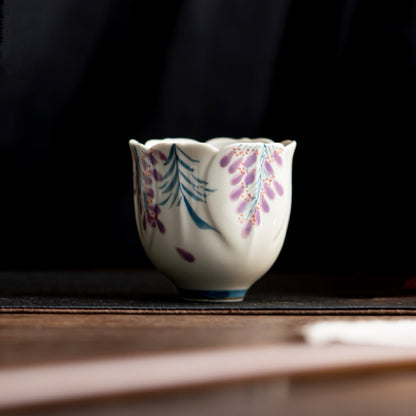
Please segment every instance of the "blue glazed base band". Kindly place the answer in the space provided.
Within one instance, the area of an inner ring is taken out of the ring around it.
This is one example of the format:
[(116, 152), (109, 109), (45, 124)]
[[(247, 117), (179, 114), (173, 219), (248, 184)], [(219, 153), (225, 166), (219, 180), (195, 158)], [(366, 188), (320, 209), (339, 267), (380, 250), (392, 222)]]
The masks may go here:
[(195, 290), (179, 289), (179, 292), (182, 297), (190, 300), (211, 301), (242, 301), (248, 290)]

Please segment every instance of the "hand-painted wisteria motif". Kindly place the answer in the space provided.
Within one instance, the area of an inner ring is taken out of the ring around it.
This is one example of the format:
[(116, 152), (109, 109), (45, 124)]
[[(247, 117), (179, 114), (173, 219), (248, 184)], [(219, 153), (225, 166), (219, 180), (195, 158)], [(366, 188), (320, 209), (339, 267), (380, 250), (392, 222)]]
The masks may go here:
[(244, 144), (240, 144), (233, 149), (220, 159), (220, 166), (224, 168), (228, 167), (228, 172), (233, 175), (230, 182), (234, 187), (230, 195), (231, 200), (238, 202), (237, 209), (238, 219), (243, 226), (242, 235), (245, 239), (248, 237), (253, 227), (260, 225), (261, 219), (261, 212), (267, 213), (271, 210), (268, 200), (273, 200), (278, 196), (282, 196), (284, 192), (283, 188), (277, 178), (277, 168), (283, 165), (282, 158), (280, 154), (284, 149), (265, 145), (259, 147), (255, 147)]
[(154, 202), (155, 192), (155, 183), (162, 181), (162, 176), (157, 166), (159, 162), (163, 162), (167, 159), (165, 154), (158, 150), (151, 152), (139, 151), (137, 147), (134, 147), (133, 153), (133, 165), (134, 169), (133, 182), (133, 190), (138, 206), (138, 212), (140, 216), (140, 224), (145, 232), (148, 225), (153, 228), (157, 227), (161, 233), (165, 233), (166, 229), (163, 223), (159, 218), (161, 211), (160, 206)]
[[(170, 208), (184, 205), (190, 217), (197, 227), (201, 229), (217, 230), (197, 214), (192, 205), (196, 203), (206, 203), (208, 194), (216, 190), (208, 188), (208, 182), (197, 177), (195, 173), (195, 166), (199, 161), (190, 157), (178, 145), (172, 144), (168, 157), (158, 149), (152, 149), (147, 152), (136, 147), (133, 152), (134, 166), (134, 192), (141, 217), (141, 226), (145, 232), (148, 225), (154, 228), (157, 227), (161, 233), (165, 233), (166, 229), (160, 218), (162, 207)], [(155, 202), (156, 191), (161, 194), (161, 201)]]

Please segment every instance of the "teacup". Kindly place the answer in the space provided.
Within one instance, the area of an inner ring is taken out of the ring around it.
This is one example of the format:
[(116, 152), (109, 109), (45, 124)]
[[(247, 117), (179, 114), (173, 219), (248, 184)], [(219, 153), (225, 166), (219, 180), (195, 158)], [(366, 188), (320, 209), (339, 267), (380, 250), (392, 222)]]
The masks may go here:
[(291, 207), (291, 189), (292, 161), (296, 141), (285, 141), (278, 143), (266, 138), (248, 139), (215, 138), (203, 143), (192, 139), (169, 138), (161, 140), (149, 140), (143, 145), (134, 140), (129, 141), (133, 159), (135, 217), (141, 242), (152, 263), (174, 283), (183, 298), (195, 300), (224, 301), (239, 301), (243, 299), (249, 287), (267, 272), (276, 260), (281, 250), (287, 230)]

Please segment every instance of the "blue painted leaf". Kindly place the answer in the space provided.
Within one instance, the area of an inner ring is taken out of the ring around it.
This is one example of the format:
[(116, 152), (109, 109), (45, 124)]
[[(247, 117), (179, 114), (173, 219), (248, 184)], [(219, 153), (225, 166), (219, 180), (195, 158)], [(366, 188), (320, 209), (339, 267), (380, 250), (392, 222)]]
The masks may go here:
[(201, 185), (197, 185), (188, 178), (184, 173), (180, 171), (181, 172), (179, 172), (182, 178), (187, 182), (194, 188), (201, 187)]
[(199, 160), (193, 159), (188, 155), (179, 147), (176, 148), (190, 161), (194, 163), (199, 163)]
[(194, 222), (197, 226), (198, 228), (203, 229), (207, 229), (212, 230), (218, 232), (215, 228), (210, 225), (200, 218), (193, 209), (186, 198), (184, 197), (183, 199), (189, 214)]
[(170, 176), (174, 171), (177, 166), (176, 167), (176, 163), (172, 163), (170, 167), (163, 177), (162, 180), (164, 180)]
[(165, 166), (169, 164), (175, 156), (176, 154), (176, 146), (174, 143), (171, 147), (167, 160), (164, 163)]
[[(205, 189), (203, 189), (202, 185), (195, 185), (195, 183), (190, 180), (183, 172), (179, 171), (180, 176), (191, 186), (192, 191), (201, 196), (202, 197), (206, 198), (207, 195), (202, 191)], [(202, 190), (201, 189), (202, 187)]]
[(183, 167), (191, 172), (195, 171), (194, 170), (194, 168), (193, 168), (184, 162), (180, 159), (178, 158), (177, 160), (182, 167), (183, 165)]
[(178, 180), (178, 172), (175, 172), (175, 174), (168, 186), (163, 190), (162, 194), (165, 194), (172, 191), (174, 188), (176, 184), (177, 186)]
[(167, 198), (166, 198), (161, 202), (158, 204), (162, 206), (166, 204), (170, 198), (171, 195), (168, 195)]
[(159, 189), (162, 190), (167, 186), (168, 182), (166, 182), (160, 186)]
[[(175, 193), (172, 199), (171, 203), (169, 207), (170, 208), (174, 205), (179, 195), (179, 186), (177, 186)], [(179, 204), (180, 202), (180, 197), (178, 203)]]
[(199, 202), (205, 202), (204, 200), (200, 198), (192, 192), (186, 187), (182, 184), (181, 185), (181, 189), (189, 196), (195, 200)]
[(195, 193), (203, 198), (204, 198), (204, 202), (206, 202), (207, 196), (208, 195), (202, 192), (197, 189), (193, 190), (195, 191)]
[(201, 184), (206, 185), (208, 184), (208, 182), (199, 178), (198, 178), (193, 174), (191, 174), (192, 178), (197, 182)]

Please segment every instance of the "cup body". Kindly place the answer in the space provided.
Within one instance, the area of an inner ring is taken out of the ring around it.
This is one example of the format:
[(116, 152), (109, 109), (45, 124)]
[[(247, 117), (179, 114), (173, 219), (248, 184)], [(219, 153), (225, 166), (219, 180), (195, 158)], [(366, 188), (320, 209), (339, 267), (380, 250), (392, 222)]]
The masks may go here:
[(133, 140), (129, 142), (133, 157), (134, 199), (136, 221), (141, 242), (152, 263), (174, 283), (183, 297), (192, 299), (230, 301), (243, 299), (248, 288), (270, 269), (278, 256), (283, 244), (288, 224), (291, 204), (291, 181), (292, 159), (296, 141), (275, 143), (268, 139), (240, 139), (218, 138), (204, 143), (189, 139), (174, 139), (150, 140), (143, 145)]

